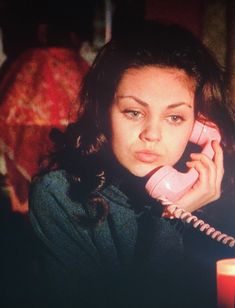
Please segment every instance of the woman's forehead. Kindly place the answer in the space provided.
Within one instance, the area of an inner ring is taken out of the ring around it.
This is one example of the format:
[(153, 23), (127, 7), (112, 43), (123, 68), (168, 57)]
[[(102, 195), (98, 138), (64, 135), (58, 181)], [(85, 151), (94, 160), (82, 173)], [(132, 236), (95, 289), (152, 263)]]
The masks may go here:
[(158, 74), (160, 77), (165, 75), (166, 73), (172, 75), (177, 80), (184, 84), (184, 86), (188, 88), (191, 92), (195, 92), (197, 83), (196, 78), (190, 75), (183, 69), (173, 67), (157, 65), (144, 65), (142, 66), (136, 67), (132, 67), (125, 70), (124, 70), (118, 83), (116, 89), (117, 89), (120, 84), (123, 80), (124, 79), (132, 77), (133, 79), (135, 76), (139, 76), (140, 71), (147, 71), (153, 74)]

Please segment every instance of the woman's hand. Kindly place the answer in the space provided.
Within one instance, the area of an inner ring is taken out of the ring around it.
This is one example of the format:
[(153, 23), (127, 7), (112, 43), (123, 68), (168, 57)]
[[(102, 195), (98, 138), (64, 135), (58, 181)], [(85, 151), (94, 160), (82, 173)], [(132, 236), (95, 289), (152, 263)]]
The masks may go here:
[(217, 140), (211, 143), (215, 153), (213, 160), (209, 159), (205, 154), (199, 153), (195, 153), (191, 154), (192, 161), (186, 163), (189, 168), (195, 168), (199, 174), (199, 178), (193, 186), (182, 198), (177, 201), (177, 204), (182, 208), (187, 211), (192, 212), (211, 202), (216, 200), (220, 197), (221, 193), (221, 185), (224, 173), (223, 160), (223, 151)]

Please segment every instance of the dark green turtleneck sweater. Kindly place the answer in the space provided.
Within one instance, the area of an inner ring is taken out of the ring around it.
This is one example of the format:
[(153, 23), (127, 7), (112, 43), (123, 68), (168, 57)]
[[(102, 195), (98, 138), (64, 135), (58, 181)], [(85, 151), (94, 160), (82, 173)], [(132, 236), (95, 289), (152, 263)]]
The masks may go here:
[(31, 223), (38, 239), (37, 251), (38, 261), (38, 274), (41, 280), (42, 296), (41, 300), (50, 307), (136, 307), (187, 307), (186, 301), (187, 295), (184, 274), (182, 229), (172, 221), (161, 218), (161, 206), (145, 193), (143, 180), (139, 180), (133, 176), (125, 176), (125, 183), (121, 182), (117, 177), (101, 191), (96, 194), (102, 196), (109, 204), (109, 213), (104, 222), (94, 227), (81, 226), (79, 217), (86, 215), (86, 205), (71, 199), (71, 186), (65, 171), (53, 171), (36, 181), (32, 186), (30, 197), (30, 217)]

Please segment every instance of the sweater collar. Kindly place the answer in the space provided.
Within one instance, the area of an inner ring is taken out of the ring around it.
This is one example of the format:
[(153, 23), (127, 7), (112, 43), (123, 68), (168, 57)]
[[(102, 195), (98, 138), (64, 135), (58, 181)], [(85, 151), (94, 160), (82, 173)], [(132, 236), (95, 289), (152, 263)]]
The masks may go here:
[(132, 208), (137, 214), (147, 209), (154, 209), (155, 215), (160, 216), (162, 212), (162, 206), (155, 200), (148, 195), (145, 189), (145, 185), (148, 179), (144, 177), (139, 177), (135, 176), (116, 162), (112, 166), (109, 170), (108, 177), (108, 184), (101, 193), (104, 197), (111, 201), (112, 201), (121, 206)]

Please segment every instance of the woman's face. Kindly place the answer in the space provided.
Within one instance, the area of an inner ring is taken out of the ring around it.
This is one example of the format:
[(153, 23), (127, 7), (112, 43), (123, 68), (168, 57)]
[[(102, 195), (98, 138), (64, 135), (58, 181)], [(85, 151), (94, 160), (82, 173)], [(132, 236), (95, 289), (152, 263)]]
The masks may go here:
[(111, 144), (113, 153), (121, 165), (133, 174), (141, 177), (146, 175), (155, 168), (165, 165), (174, 165), (180, 158), (184, 151), (194, 124), (194, 102), (195, 82), (182, 70), (171, 68), (161, 68), (153, 66), (146, 66), (141, 68), (131, 68), (125, 72), (116, 90), (114, 99), (110, 109), (111, 131)]

